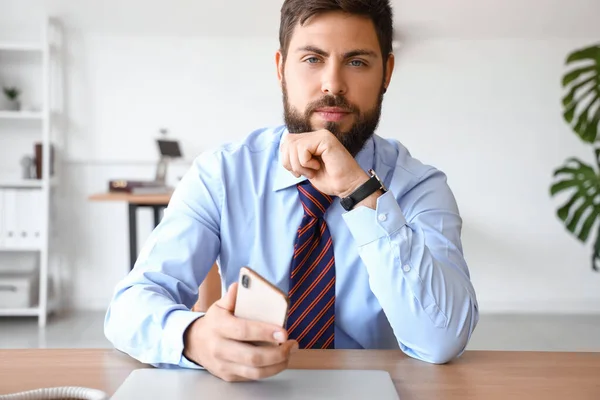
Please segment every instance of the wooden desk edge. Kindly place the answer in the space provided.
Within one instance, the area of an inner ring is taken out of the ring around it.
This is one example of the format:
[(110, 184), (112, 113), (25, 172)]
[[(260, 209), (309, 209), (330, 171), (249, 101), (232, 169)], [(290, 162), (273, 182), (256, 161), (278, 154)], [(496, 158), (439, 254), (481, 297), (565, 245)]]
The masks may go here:
[(140, 194), (118, 193), (113, 193), (108, 192), (104, 193), (98, 193), (88, 196), (88, 201), (122, 201), (137, 204), (147, 204), (168, 205), (168, 204), (173, 193), (161, 194)]
[[(467, 351), (459, 358), (445, 365), (430, 364), (410, 358), (399, 350), (302, 350), (292, 356), (289, 368), (298, 369), (375, 369), (388, 371), (401, 398), (406, 399), (436, 399), (441, 398), (455, 400), (488, 398), (493, 399), (519, 398), (528, 399), (600, 398), (600, 389), (596, 372), (600, 367), (600, 352), (563, 352)], [(109, 349), (26, 349), (0, 350), (0, 394), (53, 386), (81, 386), (99, 389), (112, 396), (134, 369), (152, 368), (113, 348)], [(520, 369), (517, 374), (514, 369), (517, 365)]]

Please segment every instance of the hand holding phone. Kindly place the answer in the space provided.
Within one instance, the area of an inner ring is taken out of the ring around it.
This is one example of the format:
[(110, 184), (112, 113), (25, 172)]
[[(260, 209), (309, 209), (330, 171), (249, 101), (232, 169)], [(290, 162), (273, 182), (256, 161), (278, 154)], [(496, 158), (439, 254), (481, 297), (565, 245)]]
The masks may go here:
[[(265, 282), (255, 273), (249, 269), (243, 268), (239, 278), (239, 283), (234, 283), (223, 297), (211, 306), (205, 314), (189, 325), (184, 334), (184, 348), (183, 355), (188, 359), (202, 366), (214, 375), (226, 381), (242, 381), (263, 379), (277, 374), (287, 368), (290, 355), (299, 346), (295, 340), (289, 340), (284, 325), (287, 312), (287, 299), (276, 287), (264, 287)], [(260, 304), (260, 308), (265, 306), (260, 299), (266, 299), (273, 302), (264, 312), (256, 309), (252, 304)], [(265, 346), (257, 346), (252, 343), (268, 343), (273, 345)], [(239, 298), (240, 304), (236, 304)]]

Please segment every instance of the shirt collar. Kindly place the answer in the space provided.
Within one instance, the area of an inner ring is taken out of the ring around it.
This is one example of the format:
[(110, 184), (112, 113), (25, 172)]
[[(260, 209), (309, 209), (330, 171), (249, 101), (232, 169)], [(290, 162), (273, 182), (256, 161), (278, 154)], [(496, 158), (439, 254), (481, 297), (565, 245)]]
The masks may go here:
[[(295, 185), (306, 180), (306, 178), (302, 176), (298, 178), (294, 177), (289, 171), (284, 168), (280, 161), (280, 147), (283, 140), (286, 135), (290, 134), (286, 127), (281, 135), (280, 142), (275, 161), (276, 165), (275, 166), (276, 169), (273, 184), (273, 191), (278, 191)], [(374, 152), (375, 148), (373, 135), (367, 141), (362, 149), (355, 158), (358, 163), (365, 172), (372, 168), (374, 164)]]

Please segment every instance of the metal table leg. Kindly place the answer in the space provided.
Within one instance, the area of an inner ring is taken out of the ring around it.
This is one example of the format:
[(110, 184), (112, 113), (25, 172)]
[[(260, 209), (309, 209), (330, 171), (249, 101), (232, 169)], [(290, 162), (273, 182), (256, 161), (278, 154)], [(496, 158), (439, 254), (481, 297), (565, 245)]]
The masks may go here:
[(163, 208), (163, 206), (161, 205), (153, 205), (152, 208), (153, 208), (154, 222), (154, 227), (158, 226), (159, 222), (160, 224), (161, 215), (161, 211)]
[(129, 241), (130, 263), (130, 270), (133, 269), (135, 263), (137, 258), (137, 210), (138, 206), (137, 204), (129, 203), (128, 211), (129, 217)]
[(137, 209), (140, 207), (151, 207), (153, 211), (154, 223), (154, 227), (158, 226), (160, 222), (161, 216), (161, 212), (166, 206), (163, 204), (141, 204), (129, 203), (128, 214), (129, 212), (129, 241), (130, 263), (130, 269), (134, 269), (133, 268), (137, 259)]

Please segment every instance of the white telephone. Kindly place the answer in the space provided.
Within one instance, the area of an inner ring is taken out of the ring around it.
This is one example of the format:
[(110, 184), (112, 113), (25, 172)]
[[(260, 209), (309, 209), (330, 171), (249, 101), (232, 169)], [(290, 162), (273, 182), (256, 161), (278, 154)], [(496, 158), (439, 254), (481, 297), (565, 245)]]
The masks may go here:
[(0, 400), (108, 400), (108, 395), (100, 390), (78, 387), (57, 387), (53, 388), (47, 388), (28, 391), (5, 395), (0, 395)]

